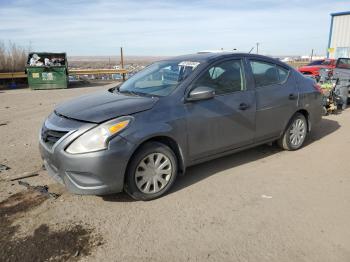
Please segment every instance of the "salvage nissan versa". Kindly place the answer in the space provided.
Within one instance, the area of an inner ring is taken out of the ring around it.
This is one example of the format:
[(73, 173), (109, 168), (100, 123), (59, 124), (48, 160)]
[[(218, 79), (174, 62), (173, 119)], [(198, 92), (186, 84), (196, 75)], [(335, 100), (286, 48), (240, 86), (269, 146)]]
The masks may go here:
[(178, 174), (184, 174), (187, 167), (202, 162), (268, 142), (277, 141), (284, 150), (295, 150), (301, 148), (308, 133), (321, 118), (322, 112), (320, 90), (312, 79), (307, 79), (294, 69), (279, 61), (259, 55), (231, 53), (202, 53), (177, 57), (154, 63), (144, 69), (116, 88), (83, 96), (58, 106), (45, 121), (40, 132), (40, 149), (43, 160), (49, 175), (62, 183), (73, 193), (98, 195), (126, 191), (133, 199), (148, 200), (156, 198), (166, 193), (174, 183)]

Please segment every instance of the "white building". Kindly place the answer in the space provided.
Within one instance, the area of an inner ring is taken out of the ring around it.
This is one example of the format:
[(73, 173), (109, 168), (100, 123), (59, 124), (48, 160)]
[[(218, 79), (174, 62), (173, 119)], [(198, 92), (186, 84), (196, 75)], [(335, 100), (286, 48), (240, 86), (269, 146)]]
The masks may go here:
[(328, 58), (350, 57), (350, 11), (346, 12), (335, 13), (331, 14), (331, 23), (329, 36), (328, 49)]

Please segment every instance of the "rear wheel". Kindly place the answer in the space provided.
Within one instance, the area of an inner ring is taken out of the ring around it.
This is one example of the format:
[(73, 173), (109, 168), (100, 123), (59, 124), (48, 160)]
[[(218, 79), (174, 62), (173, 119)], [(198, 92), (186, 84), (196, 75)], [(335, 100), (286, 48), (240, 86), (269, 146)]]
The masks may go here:
[(133, 157), (128, 168), (126, 176), (125, 191), (133, 198), (137, 200), (151, 200), (160, 197), (168, 191), (176, 179), (177, 171), (177, 161), (174, 152), (166, 145), (156, 142), (149, 142), (142, 146)]
[(306, 138), (307, 132), (307, 123), (306, 119), (303, 114), (297, 113), (292, 119), (289, 124), (288, 128), (287, 128), (282, 136), (278, 141), (279, 146), (284, 149), (287, 150), (296, 150), (302, 147)]

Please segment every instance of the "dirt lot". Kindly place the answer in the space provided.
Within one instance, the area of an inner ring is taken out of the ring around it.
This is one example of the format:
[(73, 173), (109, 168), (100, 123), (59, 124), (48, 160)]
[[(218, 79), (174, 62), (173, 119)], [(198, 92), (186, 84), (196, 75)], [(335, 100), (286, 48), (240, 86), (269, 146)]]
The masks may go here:
[[(59, 102), (75, 96), (107, 88), (107, 86), (47, 91), (13, 90), (0, 92), (0, 163), (9, 166), (9, 170), (0, 172), (0, 256), (2, 261), (78, 260), (83, 261), (276, 261), (327, 261), (350, 262), (350, 120), (350, 108), (341, 114), (325, 117), (319, 127), (312, 132), (305, 147), (295, 152), (284, 152), (273, 146), (263, 146), (196, 166), (188, 169), (187, 175), (179, 178), (173, 190), (166, 196), (152, 202), (135, 202), (122, 193), (104, 197), (71, 195), (47, 176), (46, 171), (41, 169), (42, 165), (38, 150), (38, 133), (43, 120)], [(32, 187), (28, 189), (9, 180), (27, 173), (36, 171), (39, 176), (22, 180), (34, 185), (48, 185), (50, 191), (61, 195), (57, 199), (39, 193)]]

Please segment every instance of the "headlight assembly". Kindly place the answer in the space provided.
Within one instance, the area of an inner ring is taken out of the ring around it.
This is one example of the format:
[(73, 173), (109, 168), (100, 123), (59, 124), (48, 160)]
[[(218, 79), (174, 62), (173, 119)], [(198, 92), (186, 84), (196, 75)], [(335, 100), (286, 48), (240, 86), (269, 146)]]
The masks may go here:
[(133, 119), (131, 116), (125, 116), (108, 121), (97, 126), (91, 129), (80, 136), (75, 140), (67, 147), (66, 152), (72, 154), (76, 154), (92, 152), (106, 149), (108, 145), (109, 140), (126, 128), (127, 128)]

